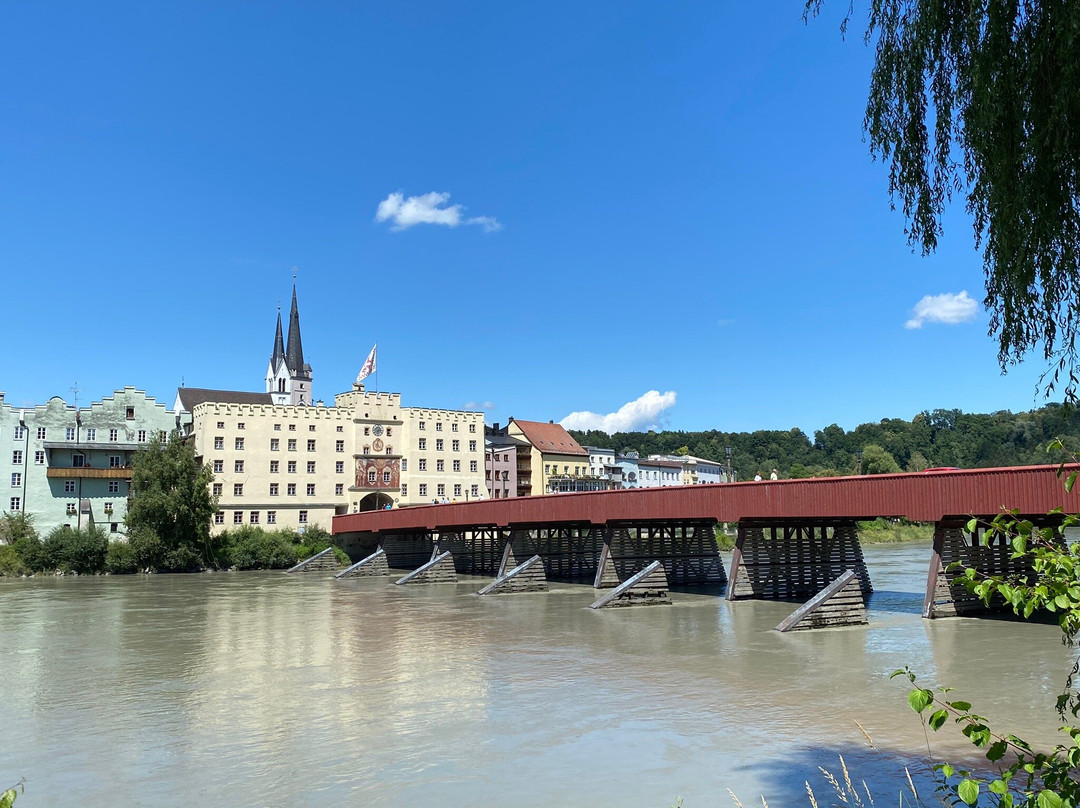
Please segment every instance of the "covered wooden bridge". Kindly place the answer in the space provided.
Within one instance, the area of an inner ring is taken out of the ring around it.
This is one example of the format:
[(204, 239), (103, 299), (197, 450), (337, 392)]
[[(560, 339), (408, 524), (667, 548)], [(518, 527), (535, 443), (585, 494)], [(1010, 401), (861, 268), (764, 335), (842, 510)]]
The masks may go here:
[(609, 586), (629, 578), (655, 560), (661, 562), (671, 587), (728, 583), (714, 535), (718, 524), (736, 525), (737, 534), (726, 598), (807, 599), (850, 568), (857, 575), (865, 596), (872, 590), (855, 523), (882, 517), (935, 523), (923, 615), (927, 617), (974, 613), (980, 609), (945, 569), (954, 560), (991, 572), (1012, 571), (1008, 538), (981, 530), (969, 535), (964, 528), (971, 516), (988, 521), (1007, 508), (1040, 523), (1056, 523), (1050, 512), (1080, 513), (1080, 496), (1066, 492), (1056, 465), (670, 487), (489, 500), (348, 514), (334, 517), (333, 534), (355, 559), (382, 548), (390, 567), (412, 569), (429, 561), (435, 554), (450, 552), (458, 573), (497, 576), (506, 571), (509, 560), (540, 555), (547, 578)]

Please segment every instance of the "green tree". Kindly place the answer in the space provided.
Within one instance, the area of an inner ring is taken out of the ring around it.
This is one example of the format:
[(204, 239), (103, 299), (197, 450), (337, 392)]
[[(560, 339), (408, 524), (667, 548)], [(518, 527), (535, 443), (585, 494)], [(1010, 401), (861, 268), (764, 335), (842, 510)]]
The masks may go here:
[(926, 459), (921, 452), (916, 451), (912, 453), (908, 463), (907, 471), (912, 472), (920, 472), (925, 470), (929, 465)]
[(5, 511), (0, 518), (0, 544), (14, 544), (22, 539), (32, 539), (37, 540), (39, 536), (35, 527), (33, 515), (23, 512), (12, 513)]
[(890, 453), (880, 446), (875, 444), (871, 444), (864, 447), (863, 451), (862, 466), (863, 474), (875, 474), (896, 473), (902, 470), (899, 465)]
[[(1029, 351), (1041, 348), (1049, 366), (1043, 378), (1048, 390), (1064, 378), (1068, 397), (1074, 395), (1079, 374), (1076, 340), (1080, 322), (1080, 130), (1080, 7), (1075, 0), (1025, 0), (1021, 3), (953, 0), (870, 0), (865, 40), (876, 49), (864, 122), (873, 155), (889, 165), (889, 191), (906, 213), (908, 240), (928, 254), (936, 249), (946, 206), (954, 193), (964, 193), (973, 224), (976, 246), (982, 250), (991, 335), (997, 335), (1001, 368), (1021, 361)], [(826, 0), (806, 0), (805, 16), (816, 16)], [(850, 3), (841, 29), (845, 31), (854, 7)]]
[(128, 508), (126, 523), (140, 564), (162, 570), (184, 570), (194, 568), (200, 560), (211, 564), (210, 523), (218, 502), (210, 492), (213, 475), (208, 466), (198, 464), (192, 446), (173, 433), (165, 444), (151, 443), (136, 453), (133, 460), (132, 483), (132, 500)]

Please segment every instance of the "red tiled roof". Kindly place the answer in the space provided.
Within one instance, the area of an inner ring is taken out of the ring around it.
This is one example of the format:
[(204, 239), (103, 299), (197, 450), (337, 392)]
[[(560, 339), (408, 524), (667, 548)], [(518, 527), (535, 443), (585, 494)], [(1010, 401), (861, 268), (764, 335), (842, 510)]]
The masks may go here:
[(516, 420), (512, 420), (522, 431), (525, 436), (533, 446), (542, 452), (555, 453), (569, 455), (579, 455), (588, 457), (589, 453), (576, 442), (562, 426), (558, 424)]

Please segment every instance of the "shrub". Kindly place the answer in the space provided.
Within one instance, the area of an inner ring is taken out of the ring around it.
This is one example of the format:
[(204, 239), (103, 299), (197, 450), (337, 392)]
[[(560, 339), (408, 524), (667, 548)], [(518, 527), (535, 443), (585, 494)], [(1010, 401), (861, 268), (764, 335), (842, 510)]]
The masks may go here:
[(11, 546), (3, 545), (0, 548), (0, 577), (17, 577), (24, 574), (28, 571), (15, 547)]
[(79, 529), (62, 526), (51, 531), (42, 544), (40, 554), (40, 570), (58, 570), (83, 574), (100, 572), (104, 570), (106, 556), (108, 548), (108, 538), (101, 529), (94, 527)]
[(22, 563), (29, 572), (35, 572), (44, 569), (44, 563), (42, 542), (35, 536), (25, 536), (14, 542), (14, 548)]
[(113, 542), (109, 544), (105, 562), (105, 568), (107, 572), (114, 574), (130, 574), (138, 572), (140, 568), (135, 549), (129, 542)]
[(21, 539), (27, 538), (38, 539), (39, 537), (33, 523), (34, 519), (32, 514), (28, 514), (24, 512), (12, 513), (4, 511), (0, 519), (0, 544), (8, 544), (13, 545)]
[(219, 536), (222, 562), (242, 570), (257, 569), (274, 569), (287, 568), (295, 564), (295, 554), (291, 531), (266, 531), (254, 526), (244, 526), (231, 531), (226, 531)]

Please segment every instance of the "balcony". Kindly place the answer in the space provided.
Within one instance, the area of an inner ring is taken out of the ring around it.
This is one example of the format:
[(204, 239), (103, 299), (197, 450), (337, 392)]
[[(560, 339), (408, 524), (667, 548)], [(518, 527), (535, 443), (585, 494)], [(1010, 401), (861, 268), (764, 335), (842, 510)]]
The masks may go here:
[(85, 467), (71, 467), (67, 468), (49, 466), (46, 471), (47, 478), (59, 478), (72, 479), (76, 478), (89, 479), (121, 479), (128, 480), (132, 478), (133, 470), (131, 466), (105, 468)]

